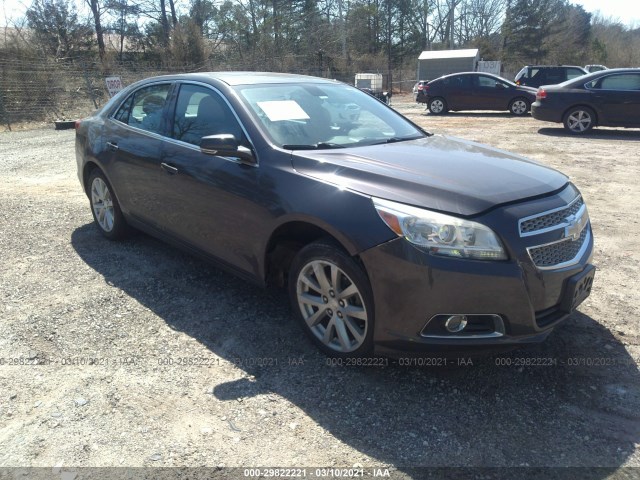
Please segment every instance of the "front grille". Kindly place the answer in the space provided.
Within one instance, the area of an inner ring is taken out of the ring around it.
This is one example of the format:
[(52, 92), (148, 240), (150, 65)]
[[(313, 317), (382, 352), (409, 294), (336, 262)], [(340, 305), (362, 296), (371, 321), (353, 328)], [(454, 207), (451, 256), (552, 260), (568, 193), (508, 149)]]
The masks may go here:
[(569, 205), (559, 210), (541, 214), (537, 216), (526, 219), (520, 221), (520, 234), (525, 235), (530, 234), (565, 224), (568, 217), (577, 213), (584, 204), (582, 197), (578, 197)]
[(546, 268), (555, 267), (565, 263), (570, 262), (576, 258), (586, 240), (589, 233), (588, 223), (583, 229), (578, 239), (574, 241), (569, 238), (550, 244), (538, 247), (533, 247), (528, 249), (529, 253), (534, 264), (540, 268)]

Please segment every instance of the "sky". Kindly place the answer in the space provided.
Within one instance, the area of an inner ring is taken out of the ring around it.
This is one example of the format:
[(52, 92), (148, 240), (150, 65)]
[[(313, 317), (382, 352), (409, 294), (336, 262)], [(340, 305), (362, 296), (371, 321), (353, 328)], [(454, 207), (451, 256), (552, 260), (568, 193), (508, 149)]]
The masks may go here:
[[(599, 11), (600, 14), (605, 17), (611, 17), (630, 27), (640, 28), (640, 0), (571, 0), (571, 4), (582, 5), (587, 12), (595, 13)], [(5, 26), (7, 17), (15, 19), (23, 16), (26, 9), (30, 4), (32, 0), (0, 0), (0, 26)], [(82, 0), (77, 0), (80, 9), (86, 3)]]

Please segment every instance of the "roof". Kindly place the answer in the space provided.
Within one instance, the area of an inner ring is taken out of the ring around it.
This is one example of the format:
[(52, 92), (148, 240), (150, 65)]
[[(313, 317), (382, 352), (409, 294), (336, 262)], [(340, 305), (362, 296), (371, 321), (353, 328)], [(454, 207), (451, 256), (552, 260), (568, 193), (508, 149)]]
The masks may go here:
[(259, 72), (225, 71), (223, 72), (206, 72), (189, 74), (185, 74), (184, 78), (191, 76), (195, 77), (201, 76), (218, 79), (232, 86), (239, 85), (264, 84), (299, 83), (336, 83), (335, 80), (310, 76), (284, 73), (266, 72)]
[(456, 50), (446, 50), (428, 51), (424, 51), (419, 55), (419, 60), (436, 59), (459, 58), (474, 58), (478, 56), (479, 50), (477, 49), (460, 49)]

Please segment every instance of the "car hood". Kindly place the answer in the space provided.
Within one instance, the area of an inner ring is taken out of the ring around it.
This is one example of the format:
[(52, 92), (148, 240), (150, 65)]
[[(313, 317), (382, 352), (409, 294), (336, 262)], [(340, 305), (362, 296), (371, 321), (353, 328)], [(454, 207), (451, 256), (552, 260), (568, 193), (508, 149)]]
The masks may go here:
[(550, 193), (560, 189), (569, 182), (566, 176), (554, 170), (513, 154), (469, 141), (438, 135), (434, 135), (423, 139), (380, 145), (349, 148), (337, 150), (305, 151), (293, 151), (292, 156), (293, 167), (298, 172), (338, 186), (368, 195), (412, 205), (465, 216), (473, 216), (498, 205)]

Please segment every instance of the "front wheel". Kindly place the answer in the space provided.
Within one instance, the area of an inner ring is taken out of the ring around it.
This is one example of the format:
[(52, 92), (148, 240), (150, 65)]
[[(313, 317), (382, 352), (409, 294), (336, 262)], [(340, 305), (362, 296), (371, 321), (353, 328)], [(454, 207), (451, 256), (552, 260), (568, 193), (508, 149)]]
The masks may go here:
[(431, 113), (436, 115), (446, 113), (447, 109), (446, 103), (444, 99), (439, 97), (431, 99), (428, 103), (428, 108)]
[(96, 168), (91, 173), (89, 177), (89, 183), (90, 189), (89, 196), (93, 217), (101, 233), (106, 237), (112, 240), (120, 239), (126, 236), (129, 230), (128, 226), (121, 211), (118, 201), (114, 194), (111, 186), (101, 170)]
[(595, 112), (591, 109), (587, 107), (575, 107), (566, 112), (563, 121), (565, 129), (575, 134), (582, 134), (586, 133), (592, 129), (595, 123)]
[(289, 292), (294, 314), (312, 341), (326, 354), (331, 357), (354, 358), (364, 357), (372, 353), (373, 347), (374, 309), (370, 283), (362, 268), (349, 256), (339, 248), (329, 243), (315, 242), (304, 247), (294, 258), (289, 274)]
[(523, 98), (517, 98), (512, 100), (509, 106), (509, 109), (511, 113), (517, 116), (522, 116), (526, 114), (529, 110), (530, 106), (530, 102)]

